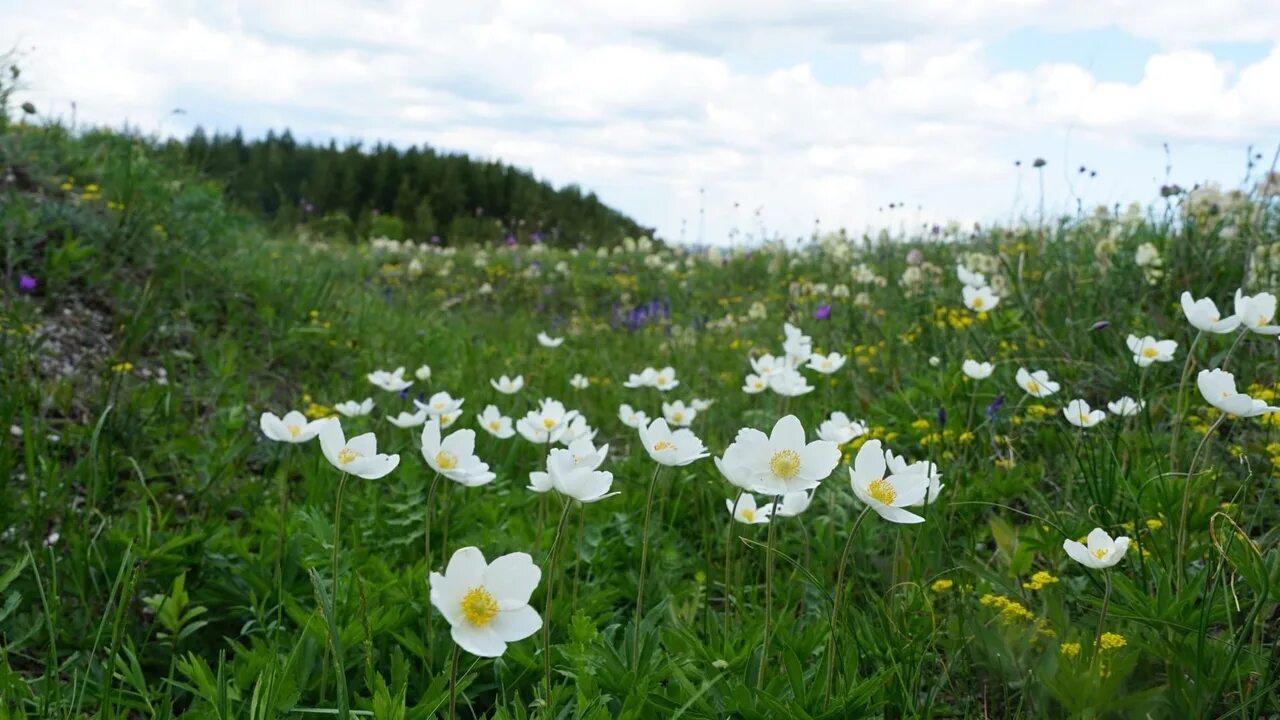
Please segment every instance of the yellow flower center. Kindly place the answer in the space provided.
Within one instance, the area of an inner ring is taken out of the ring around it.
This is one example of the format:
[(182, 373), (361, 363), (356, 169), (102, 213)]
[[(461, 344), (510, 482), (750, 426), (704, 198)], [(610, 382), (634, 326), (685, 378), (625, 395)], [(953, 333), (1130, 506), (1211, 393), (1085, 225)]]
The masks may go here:
[(661, 440), (654, 444), (653, 449), (657, 452), (675, 449), (675, 445), (669, 441), (665, 440)]
[(824, 369), (828, 369), (832, 367), (832, 363), (829, 359), (822, 362), (822, 366)]
[(1101, 549), (1094, 550), (1092, 554), (1099, 560), (1103, 560), (1110, 554), (1110, 550), (1105, 548), (1099, 548)]
[(551, 418), (543, 418), (543, 424), (545, 429), (550, 430), (554, 428), (556, 424), (555, 420)]
[(440, 410), (444, 408), (444, 403), (441, 402), (437, 402), (432, 405), (433, 409)]
[(755, 518), (755, 511), (749, 508), (743, 508), (740, 512), (741, 517), (748, 522), (753, 522)]
[(789, 480), (796, 476), (800, 469), (801, 464), (799, 455), (795, 450), (789, 449), (785, 449), (775, 452), (772, 456), (769, 463), (770, 469), (776, 476), (783, 480)]
[(1081, 413), (1079, 417), (1082, 425), (1086, 425), (1089, 424), (1089, 418), (1087, 414)]
[(460, 603), (461, 610), (464, 617), (468, 622), (477, 627), (485, 627), (498, 615), (499, 607), (495, 598), (484, 587), (476, 587), (469, 590), (463, 597)]
[(1258, 327), (1262, 327), (1266, 325), (1270, 322), (1271, 318), (1267, 316), (1263, 316), (1258, 318), (1257, 325)]
[(1030, 380), (1027, 384), (1027, 391), (1030, 393), (1037, 393), (1040, 391), (1040, 387), (1038, 383), (1034, 380)]
[(674, 421), (677, 423), (683, 422), (684, 414), (681, 412), (677, 412), (672, 415), (673, 422)]
[(296, 424), (291, 424), (286, 427), (291, 437), (296, 438), (300, 436), (301, 432), (301, 427)]
[(891, 505), (896, 500), (897, 494), (892, 485), (882, 478), (880, 478), (870, 483), (867, 489), (868, 495), (877, 501), (885, 505)]
[(662, 375), (658, 375), (656, 379), (656, 384), (660, 386), (666, 384), (667, 382), (666, 376)]
[(757, 381), (755, 384), (755, 388), (759, 389), (763, 389), (765, 385), (763, 381)]
[(974, 309), (982, 309), (984, 305), (984, 301), (982, 297), (975, 297), (972, 302)]
[(436, 464), (443, 470), (450, 470), (456, 468), (458, 464), (458, 458), (453, 454), (447, 451), (441, 450), (435, 456)]
[(1148, 358), (1154, 358), (1158, 356), (1158, 350), (1154, 347), (1149, 346), (1142, 351), (1142, 355)]
[(349, 464), (359, 458), (360, 455), (348, 448), (344, 447), (338, 452), (337, 457), (340, 464), (345, 465)]
[(496, 431), (500, 429), (500, 423), (498, 420), (494, 420), (489, 423), (490, 429)]

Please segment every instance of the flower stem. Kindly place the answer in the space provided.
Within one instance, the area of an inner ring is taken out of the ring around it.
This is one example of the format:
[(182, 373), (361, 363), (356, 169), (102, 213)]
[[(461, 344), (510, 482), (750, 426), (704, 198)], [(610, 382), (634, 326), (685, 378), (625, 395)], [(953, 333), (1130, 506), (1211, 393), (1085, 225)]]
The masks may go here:
[(726, 531), (724, 575), (724, 635), (725, 653), (727, 649), (730, 630), (729, 629), (733, 607), (731, 603), (730, 592), (732, 560), (732, 540), (735, 521), (734, 515), (738, 504), (746, 491), (740, 489), (729, 517)]
[[(281, 471), (279, 482), (280, 504), (280, 521), (275, 574), (277, 610), (277, 629), (282, 628), (283, 620), (284, 597), (283, 584), (283, 566), (286, 547), (287, 523), (289, 500), (288, 479), (291, 462), (286, 462)], [(290, 454), (290, 461), (292, 460), (292, 454)]]
[[(426, 568), (424, 575), (429, 579), (432, 569), (432, 507), (434, 496), (440, 480), (440, 474), (436, 473), (429, 487), (424, 508), (424, 557)], [(427, 626), (426, 639), (428, 651), (427, 655), (429, 664), (432, 657), (431, 650), (433, 646), (433, 636), (432, 629), (434, 613), (431, 608), (429, 583), (428, 585), (427, 598), (424, 606)]]
[(543, 616), (544, 666), (544, 676), (546, 687), (546, 699), (548, 711), (550, 709), (552, 685), (551, 664), (551, 641), (550, 634), (553, 594), (556, 578), (556, 569), (561, 541), (573, 502), (565, 498), (564, 505), (549, 554), (547, 565), (547, 586), (546, 605)]
[(659, 463), (655, 468), (647, 493), (642, 535), (642, 552), (636, 601), (635, 632), (633, 648), (633, 670), (638, 668), (640, 649), (640, 632), (642, 620), (648, 558), (648, 546), (651, 512), (658, 479), (662, 467)]
[(1185, 568), (1184, 567), (1187, 536), (1187, 527), (1189, 520), (1189, 508), (1191, 485), (1197, 463), (1209, 440), (1217, 429), (1228, 416), (1224, 413), (1218, 417), (1206, 432), (1192, 459), (1185, 477), (1179, 524), (1175, 571), (1176, 587), (1180, 590)]
[(836, 648), (836, 638), (840, 614), (844, 597), (843, 591), (845, 571), (853, 543), (860, 525), (871, 508), (866, 505), (856, 519), (848, 535), (838, 564), (836, 585), (831, 617), (829, 625), (829, 633), (827, 647), (827, 666), (824, 696), (824, 707), (829, 706), (831, 696), (836, 660), (835, 656)]
[[(1188, 380), (1194, 357), (1194, 352), (1203, 335), (1203, 331), (1198, 331), (1187, 352), (1176, 398), (1176, 408), (1171, 429), (1171, 441), (1169, 461), (1169, 466), (1171, 470), (1176, 467), (1176, 456), (1178, 447), (1179, 433), (1181, 427), (1185, 386)], [(1140, 393), (1139, 401), (1143, 400)]]
[(1097, 655), (1101, 649), (1100, 645), (1106, 618), (1109, 607), (1109, 602), (1112, 586), (1111, 572), (1104, 569), (1103, 573), (1105, 585), (1104, 597), (1096, 632), (1094, 647), (1094, 654)]
[(448, 717), (452, 720), (456, 720), (456, 695), (457, 675), (460, 651), (458, 646), (455, 642), (452, 654), (449, 684), (449, 712)]
[[(771, 631), (772, 605), (773, 552), (776, 524), (771, 516), (767, 533), (765, 575), (765, 597), (764, 630), (757, 682), (757, 687), (762, 690), (764, 686), (765, 671), (769, 650)], [(781, 504), (782, 496), (775, 496), (775, 509)]]
[(339, 571), (339, 550), (341, 534), (341, 520), (344, 491), (349, 474), (344, 472), (340, 479), (335, 499), (334, 520), (334, 532), (331, 559), (331, 603), (336, 615), (337, 609), (337, 591)]

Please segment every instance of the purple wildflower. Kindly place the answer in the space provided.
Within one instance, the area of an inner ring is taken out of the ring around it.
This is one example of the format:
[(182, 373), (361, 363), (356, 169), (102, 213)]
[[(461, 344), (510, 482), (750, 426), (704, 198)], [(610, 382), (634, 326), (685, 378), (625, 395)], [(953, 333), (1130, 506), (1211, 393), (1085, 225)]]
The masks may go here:
[(940, 429), (945, 428), (948, 416), (945, 407), (939, 407), (937, 415), (938, 425)]
[(36, 278), (25, 273), (20, 276), (19, 283), (19, 291), (24, 294), (31, 294), (38, 288), (38, 282)]
[(1094, 332), (1102, 330), (1108, 328), (1111, 323), (1107, 320), (1099, 320), (1093, 324), (1090, 328), (1090, 332)]
[(986, 407), (986, 415), (989, 420), (993, 418), (1002, 408), (1005, 402), (1004, 394), (1000, 394)]
[(819, 306), (818, 306), (813, 315), (816, 320), (827, 320), (830, 316), (833, 307), (829, 304), (824, 304)]

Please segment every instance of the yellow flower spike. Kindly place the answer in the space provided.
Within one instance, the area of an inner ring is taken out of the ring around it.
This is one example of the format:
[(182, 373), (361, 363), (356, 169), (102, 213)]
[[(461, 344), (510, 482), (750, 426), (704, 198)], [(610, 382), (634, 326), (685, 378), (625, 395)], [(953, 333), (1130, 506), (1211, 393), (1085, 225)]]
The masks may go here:
[(1066, 658), (1073, 659), (1079, 655), (1081, 648), (1081, 643), (1076, 642), (1061, 643), (1059, 650), (1061, 655)]
[(954, 582), (950, 579), (942, 578), (933, 582), (930, 587), (931, 590), (936, 593), (940, 593), (948, 591), (954, 586)]
[(1127, 640), (1123, 635), (1116, 633), (1104, 632), (1099, 641), (1099, 650), (1106, 651), (1118, 649), (1127, 645)]
[(1163, 528), (1164, 524), (1163, 520), (1159, 518), (1151, 518), (1146, 521), (1146, 525), (1148, 529), (1154, 531), (1159, 530)]

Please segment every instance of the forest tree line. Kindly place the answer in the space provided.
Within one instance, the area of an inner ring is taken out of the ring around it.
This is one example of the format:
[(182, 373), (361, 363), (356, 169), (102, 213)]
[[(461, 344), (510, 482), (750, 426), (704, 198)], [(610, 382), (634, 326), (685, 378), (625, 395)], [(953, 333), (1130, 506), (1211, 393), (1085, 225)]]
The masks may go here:
[(304, 225), (316, 232), (356, 240), (377, 236), (454, 244), (464, 242), (545, 242), (559, 246), (613, 244), (623, 237), (651, 232), (626, 216), (604, 205), (594, 194), (571, 185), (558, 189), (525, 171), (500, 162), (480, 160), (423, 146), (400, 149), (382, 142), (375, 145), (297, 142), (289, 131), (267, 133), (266, 138), (246, 140), (241, 132), (209, 135), (199, 127), (183, 144), (187, 160), (224, 185), (229, 196), (241, 206), (266, 218), (280, 230)]

